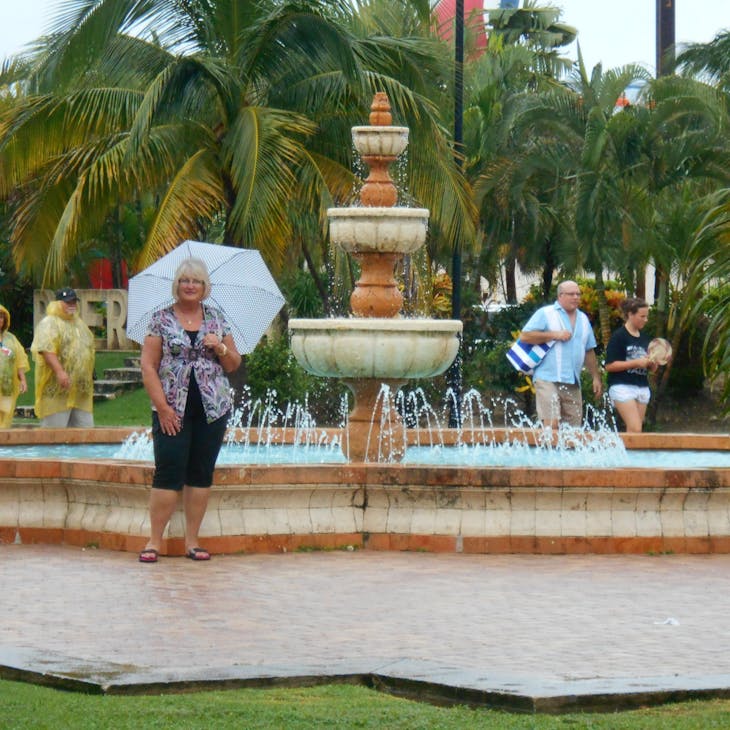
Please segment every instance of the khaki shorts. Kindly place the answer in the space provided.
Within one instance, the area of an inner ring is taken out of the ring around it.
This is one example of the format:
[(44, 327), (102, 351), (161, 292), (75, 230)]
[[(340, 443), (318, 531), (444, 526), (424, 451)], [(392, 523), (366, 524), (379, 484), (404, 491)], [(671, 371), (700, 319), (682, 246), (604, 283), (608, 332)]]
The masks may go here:
[(40, 426), (47, 428), (64, 428), (68, 427), (87, 428), (94, 428), (93, 414), (76, 408), (73, 408), (68, 410), (49, 415), (40, 420)]
[(574, 427), (580, 427), (582, 423), (582, 399), (581, 388), (579, 384), (556, 383), (542, 380), (534, 380), (536, 395), (536, 408), (538, 417), (544, 424), (556, 420)]

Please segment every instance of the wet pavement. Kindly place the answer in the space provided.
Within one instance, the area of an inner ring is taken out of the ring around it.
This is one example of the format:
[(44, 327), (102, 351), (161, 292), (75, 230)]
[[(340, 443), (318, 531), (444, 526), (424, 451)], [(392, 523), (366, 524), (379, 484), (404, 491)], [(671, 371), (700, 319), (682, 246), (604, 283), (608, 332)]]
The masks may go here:
[(399, 693), (436, 701), (467, 702), (529, 710), (558, 711), (575, 708), (623, 708), (689, 697), (730, 695), (730, 555), (494, 555), (483, 555), (342, 551), (268, 555), (216, 555), (209, 563), (166, 557), (154, 565), (141, 565), (134, 554), (48, 545), (4, 545), (0, 547), (0, 676), (100, 692), (155, 692), (214, 686), (259, 686), (319, 682), (331, 679), (366, 683)]

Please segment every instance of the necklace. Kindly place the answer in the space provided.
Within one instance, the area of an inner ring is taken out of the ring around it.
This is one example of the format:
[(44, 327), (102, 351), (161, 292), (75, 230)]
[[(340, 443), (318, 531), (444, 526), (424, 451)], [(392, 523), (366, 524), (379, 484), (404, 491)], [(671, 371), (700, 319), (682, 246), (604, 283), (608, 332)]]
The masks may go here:
[[(188, 325), (192, 325), (194, 320), (190, 318), (185, 314), (184, 314), (178, 307), (177, 312), (180, 318), (184, 320), (184, 322)], [(196, 309), (196, 313), (197, 315), (197, 311)], [(194, 314), (193, 317), (195, 316)]]

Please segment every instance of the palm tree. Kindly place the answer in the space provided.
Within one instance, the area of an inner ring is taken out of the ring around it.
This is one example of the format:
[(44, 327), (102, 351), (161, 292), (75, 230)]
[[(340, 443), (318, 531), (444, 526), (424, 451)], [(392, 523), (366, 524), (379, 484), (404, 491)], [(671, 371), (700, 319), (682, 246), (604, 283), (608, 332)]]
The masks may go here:
[(686, 296), (695, 303), (691, 311), (692, 315), (706, 314), (709, 320), (703, 350), (707, 371), (711, 374), (724, 376), (721, 381), (726, 407), (730, 408), (730, 325), (730, 268), (730, 188), (718, 192), (711, 197), (705, 216), (691, 241), (690, 257), (693, 267), (693, 275), (687, 285)]
[(544, 78), (559, 79), (571, 70), (572, 62), (566, 57), (560, 56), (558, 49), (565, 47), (574, 41), (578, 33), (576, 28), (560, 22), (562, 11), (559, 7), (541, 6), (537, 0), (525, 0), (522, 8), (502, 8), (488, 11), (490, 29), (489, 34), (490, 43), (497, 39), (506, 45), (522, 44), (533, 53), (532, 68), (533, 88), (537, 88)]
[(560, 262), (567, 273), (583, 269), (592, 272), (595, 278), (598, 298), (601, 339), (607, 343), (611, 330), (609, 308), (605, 297), (604, 268), (617, 267), (622, 246), (622, 222), (626, 214), (623, 190), (625, 184), (619, 164), (613, 131), (620, 123), (614, 113), (616, 102), (631, 82), (648, 77), (647, 72), (640, 67), (630, 66), (604, 72), (600, 63), (593, 70), (589, 79), (580, 52), (578, 66), (567, 87), (538, 94), (528, 99), (524, 109), (515, 121), (516, 128), (522, 136), (536, 135), (554, 149), (552, 157), (555, 162), (554, 174), (557, 185), (569, 187), (571, 200), (568, 205), (575, 234), (575, 248), (571, 255), (565, 251)]
[[(297, 235), (297, 219), (289, 213), (300, 206), (316, 215), (324, 236), (324, 211), (334, 201), (347, 200), (352, 194), (350, 126), (364, 120), (374, 90), (387, 90), (396, 114), (413, 129), (409, 170), (411, 195), (432, 210), (433, 229), (450, 244), (471, 221), (468, 192), (458, 173), (433, 100), (445, 73), (432, 41), (422, 38), (376, 36), (376, 3), (319, 0), (244, 2), (240, 0), (67, 0), (51, 36), (22, 74), (25, 92), (0, 120), (0, 198), (17, 197), (12, 240), (16, 258), (49, 283), (57, 281), (68, 263), (100, 230), (119, 202), (135, 202), (143, 192), (156, 196), (157, 211), (135, 265), (142, 267), (185, 239), (219, 231), (221, 242), (258, 248), (276, 271), (284, 265), (293, 239), (307, 244), (311, 237)], [(421, 0), (397, 0), (415, 21), (425, 22), (428, 4)]]
[(672, 311), (670, 296), (670, 277), (682, 271), (687, 257), (686, 240), (682, 234), (672, 236), (677, 227), (670, 224), (681, 201), (688, 198), (697, 201), (719, 186), (726, 185), (730, 179), (728, 174), (727, 115), (722, 97), (715, 89), (697, 81), (675, 77), (663, 77), (651, 83), (644, 98), (645, 106), (635, 111), (641, 122), (641, 137), (640, 154), (633, 168), (634, 176), (640, 183), (647, 212), (642, 232), (647, 258), (654, 264), (656, 272), (655, 295), (657, 315), (657, 334), (664, 336)]
[(575, 38), (576, 30), (559, 22), (560, 9), (539, 7), (536, 2), (527, 2), (524, 8), (506, 8), (489, 11), (489, 43), (486, 52), (468, 67), (469, 96), (465, 118), (466, 173), (475, 188), (477, 204), (481, 210), (480, 227), (489, 245), (482, 246), (479, 267), (494, 283), (499, 262), (503, 264), (505, 294), (508, 302), (516, 302), (516, 266), (518, 261), (523, 271), (542, 269), (547, 289), (554, 266), (553, 252), (564, 230), (555, 214), (556, 199), (552, 164), (543, 157), (544, 150), (527, 138), (514, 134), (513, 119), (525, 95), (558, 86), (558, 80), (570, 67), (571, 61), (559, 55), (559, 49)]
[(690, 43), (680, 48), (680, 52), (676, 60), (677, 67), (683, 74), (703, 78), (709, 83), (716, 85), (725, 92), (730, 91), (730, 30), (723, 30), (715, 36), (713, 40), (708, 43)]

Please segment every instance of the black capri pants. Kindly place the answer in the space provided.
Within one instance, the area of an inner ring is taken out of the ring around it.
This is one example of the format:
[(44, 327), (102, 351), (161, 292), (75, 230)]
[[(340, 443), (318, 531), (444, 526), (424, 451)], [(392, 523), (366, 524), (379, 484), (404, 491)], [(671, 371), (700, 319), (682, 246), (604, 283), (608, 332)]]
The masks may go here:
[(152, 486), (156, 488), (181, 491), (184, 485), (192, 487), (211, 487), (215, 465), (226, 431), (228, 414), (210, 423), (206, 422), (205, 415), (200, 413), (191, 414), (186, 411), (181, 429), (176, 435), (170, 436), (163, 433), (160, 427), (158, 414), (153, 411), (152, 426), (152, 434), (155, 465), (155, 469)]

